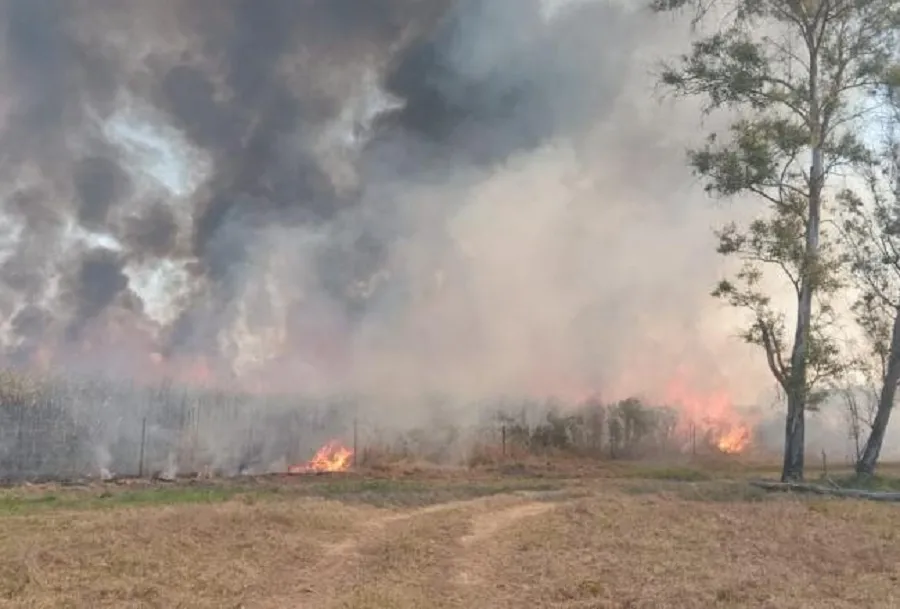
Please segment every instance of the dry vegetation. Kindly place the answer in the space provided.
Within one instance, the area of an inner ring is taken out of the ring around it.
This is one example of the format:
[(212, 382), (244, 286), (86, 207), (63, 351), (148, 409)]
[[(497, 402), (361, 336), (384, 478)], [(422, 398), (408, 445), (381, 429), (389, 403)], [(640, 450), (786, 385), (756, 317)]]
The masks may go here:
[(0, 498), (0, 607), (115, 607), (421, 609), (444, 607), (672, 608), (709, 607), (896, 607), (900, 601), (900, 509), (895, 505), (765, 494), (746, 486), (737, 467), (692, 469), (625, 465), (568, 466), (543, 462), (543, 466), (459, 471), (378, 471), (340, 476), (278, 477), (172, 485), (141, 483), (78, 487), (31, 486), (8, 489)]
[[(433, 397), (421, 403), (421, 412), (430, 414), (413, 426), (381, 428), (363, 396), (324, 397), (236, 393), (166, 383), (143, 386), (101, 378), (43, 377), (0, 369), (0, 482), (68, 481), (109, 476), (173, 475), (206, 472), (224, 476), (285, 471), (288, 465), (307, 460), (324, 443), (335, 439), (357, 450), (358, 464), (395, 466), (397, 460), (438, 464), (486, 466), (498, 459), (559, 456), (613, 460), (720, 453), (716, 438), (730, 429), (727, 421), (711, 421), (698, 426), (683, 420), (685, 429), (676, 429), (679, 418), (673, 406), (647, 404), (633, 398), (607, 404), (591, 398), (577, 403), (509, 397), (464, 404)], [(472, 418), (464, 425), (459, 418)]]

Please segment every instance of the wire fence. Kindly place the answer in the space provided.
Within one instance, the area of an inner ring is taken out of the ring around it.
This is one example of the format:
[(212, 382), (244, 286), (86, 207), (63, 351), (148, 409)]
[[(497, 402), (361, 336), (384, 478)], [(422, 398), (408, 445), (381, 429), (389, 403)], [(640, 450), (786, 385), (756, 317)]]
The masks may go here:
[(97, 381), (56, 381), (3, 383), (0, 389), (0, 479), (7, 482), (119, 476), (173, 476), (178, 473), (203, 473), (229, 475), (279, 470), (292, 461), (306, 459), (308, 451), (326, 438), (343, 434), (354, 417), (354, 403), (344, 399), (313, 400), (295, 396), (264, 396), (218, 392), (166, 386), (148, 388)]
[(681, 421), (673, 409), (645, 406), (632, 399), (610, 405), (592, 402), (569, 406), (554, 401), (506, 398), (471, 405), (426, 398), (409, 407), (373, 402), (357, 396), (303, 397), (233, 393), (167, 385), (148, 387), (91, 379), (36, 380), (0, 373), (0, 480), (9, 483), (119, 477), (173, 478), (179, 475), (232, 475), (283, 472), (310, 459), (320, 446), (334, 439), (353, 450), (357, 466), (401, 459), (457, 464), (559, 452), (611, 459), (713, 450), (708, 427)]
[[(484, 413), (497, 412), (503, 403), (463, 406), (450, 406), (440, 400), (423, 400), (413, 408), (393, 407), (358, 396), (331, 396), (263, 395), (208, 390), (165, 384), (150, 387), (97, 379), (40, 379), (0, 372), (0, 482), (80, 480), (87, 478), (138, 477), (174, 478), (179, 475), (239, 475), (288, 471), (289, 465), (305, 463), (324, 443), (336, 439), (353, 449), (358, 463), (389, 453), (398, 458), (406, 456), (443, 463), (463, 461), (471, 444), (497, 435), (501, 425)], [(428, 414), (427, 421), (409, 421), (410, 410)], [(460, 419), (469, 419), (471, 424), (460, 424)]]

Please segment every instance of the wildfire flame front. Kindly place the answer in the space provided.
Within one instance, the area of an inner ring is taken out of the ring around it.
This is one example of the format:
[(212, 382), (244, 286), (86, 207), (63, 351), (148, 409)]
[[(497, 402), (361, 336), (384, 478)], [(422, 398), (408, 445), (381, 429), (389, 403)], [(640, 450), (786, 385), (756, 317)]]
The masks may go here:
[(750, 443), (750, 431), (745, 425), (741, 425), (732, 429), (717, 439), (716, 444), (717, 448), (723, 453), (728, 454), (737, 454), (743, 452)]
[(304, 464), (297, 464), (289, 466), (288, 473), (294, 474), (301, 473), (314, 473), (337, 472), (347, 471), (351, 464), (353, 456), (353, 451), (345, 447), (335, 440), (331, 440), (318, 450), (312, 459)]

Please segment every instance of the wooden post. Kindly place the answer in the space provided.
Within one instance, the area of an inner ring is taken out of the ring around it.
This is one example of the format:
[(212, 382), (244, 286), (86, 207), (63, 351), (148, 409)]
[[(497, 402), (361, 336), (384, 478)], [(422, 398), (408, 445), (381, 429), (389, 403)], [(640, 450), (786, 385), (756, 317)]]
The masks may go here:
[(191, 454), (192, 452), (192, 469), (196, 471), (200, 470), (199, 464), (197, 461), (197, 454), (199, 443), (199, 433), (201, 421), (203, 402), (204, 396), (196, 402), (196, 405)]
[(15, 475), (18, 482), (25, 478), (24, 474), (26, 466), (25, 443), (24, 441), (25, 409), (18, 404), (16, 408), (17, 414), (17, 442), (16, 446), (17, 460), (17, 471)]
[(507, 454), (507, 433), (506, 426), (504, 423), (501, 428), (501, 436), (502, 452), (502, 456), (505, 458)]
[(142, 427), (140, 447), (139, 462), (139, 469), (138, 476), (139, 478), (143, 477), (144, 467), (145, 446), (146, 438), (146, 417), (144, 417), (142, 421)]
[(353, 425), (353, 451), (352, 464), (355, 469), (359, 461), (358, 456), (358, 419), (354, 416)]

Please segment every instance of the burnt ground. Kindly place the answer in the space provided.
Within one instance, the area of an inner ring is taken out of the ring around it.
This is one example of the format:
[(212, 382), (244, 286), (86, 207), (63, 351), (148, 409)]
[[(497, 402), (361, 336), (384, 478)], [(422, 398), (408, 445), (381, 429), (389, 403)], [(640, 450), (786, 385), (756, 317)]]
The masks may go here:
[(363, 609), (496, 608), (632, 608), (753, 607), (792, 608), (900, 606), (900, 505), (766, 493), (749, 487), (742, 478), (762, 473), (766, 467), (741, 465), (684, 467), (561, 465), (546, 462), (471, 471), (398, 468), (334, 476), (276, 476), (231, 480), (166, 483), (126, 482), (77, 486), (32, 485), (0, 492), (0, 607), (321, 608)]

